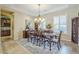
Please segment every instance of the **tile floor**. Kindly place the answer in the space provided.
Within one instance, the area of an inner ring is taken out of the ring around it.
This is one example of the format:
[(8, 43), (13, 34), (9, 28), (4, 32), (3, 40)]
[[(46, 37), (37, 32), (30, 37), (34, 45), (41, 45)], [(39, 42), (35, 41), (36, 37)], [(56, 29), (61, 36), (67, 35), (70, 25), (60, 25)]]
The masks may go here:
[(79, 46), (78, 45), (68, 41), (64, 41), (60, 42), (62, 43), (62, 49), (61, 47), (60, 52), (56, 47), (55, 45), (52, 49), (52, 51), (48, 51), (50, 50), (48, 48), (44, 49), (43, 46), (39, 47), (35, 45), (31, 44), (33, 43), (27, 42), (27, 40), (26, 39), (22, 39), (20, 40), (16, 40), (18, 41), (12, 40), (2, 42), (2, 49), (4, 54), (79, 54)]
[(3, 42), (2, 43), (2, 48), (3, 54), (27, 54), (25, 53), (29, 54), (30, 52), (26, 49), (19, 45), (16, 41), (12, 40), (7, 41)]
[(26, 38), (25, 40), (19, 40), (18, 43), (30, 51), (31, 53), (36, 54), (78, 54), (79, 52), (79, 46), (78, 45), (73, 43), (69, 41), (61, 41), (61, 44), (62, 46), (60, 50), (58, 50), (56, 45), (52, 46), (52, 51), (49, 51), (48, 47), (47, 45), (45, 50), (43, 47), (43, 45), (40, 47), (35, 45), (30, 42), (27, 42)]

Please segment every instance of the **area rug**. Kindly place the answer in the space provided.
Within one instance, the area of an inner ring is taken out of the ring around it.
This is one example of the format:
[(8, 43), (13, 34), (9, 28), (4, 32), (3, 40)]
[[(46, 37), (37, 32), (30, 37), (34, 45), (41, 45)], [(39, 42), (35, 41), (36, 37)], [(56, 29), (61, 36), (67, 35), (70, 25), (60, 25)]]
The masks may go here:
[(33, 54), (56, 54), (60, 53), (61, 49), (59, 51), (56, 45), (54, 45), (52, 46), (52, 50), (50, 52), (49, 47), (47, 44), (45, 49), (44, 46), (44, 45), (39, 46), (41, 47), (37, 46), (35, 46), (37, 45), (30, 42), (27, 42), (27, 39), (23, 39), (16, 41), (21, 45), (28, 50)]

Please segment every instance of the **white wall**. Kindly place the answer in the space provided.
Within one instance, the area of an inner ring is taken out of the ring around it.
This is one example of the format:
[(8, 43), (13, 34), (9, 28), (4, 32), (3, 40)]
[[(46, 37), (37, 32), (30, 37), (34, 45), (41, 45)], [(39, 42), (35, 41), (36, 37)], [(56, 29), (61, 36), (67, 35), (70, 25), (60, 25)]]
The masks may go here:
[(56, 16), (63, 15), (67, 15), (67, 34), (63, 35), (66, 39), (66, 40), (70, 40), (71, 38), (71, 31), (72, 25), (71, 27), (72, 23), (73, 22), (71, 22), (73, 17), (79, 16), (78, 15), (78, 7), (74, 6), (76, 7), (72, 7), (61, 10), (54, 12), (44, 15), (44, 16), (47, 21), (48, 22), (52, 24), (53, 26), (53, 17)]

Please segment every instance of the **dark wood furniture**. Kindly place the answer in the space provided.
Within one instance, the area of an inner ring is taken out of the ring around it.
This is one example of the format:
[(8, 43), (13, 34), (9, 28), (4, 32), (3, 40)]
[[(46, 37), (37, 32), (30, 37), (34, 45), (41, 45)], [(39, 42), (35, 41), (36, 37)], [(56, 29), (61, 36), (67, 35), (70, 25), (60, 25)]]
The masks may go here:
[(76, 17), (72, 19), (72, 40), (73, 42), (78, 44), (79, 34), (79, 17)]
[(11, 35), (10, 30), (1, 30), (1, 37), (8, 36), (10, 36)]
[(61, 43), (60, 43), (62, 31), (61, 30), (58, 36), (56, 35), (47, 35), (45, 36), (44, 45), (44, 49), (45, 47), (45, 42), (48, 42), (49, 46), (49, 50), (51, 51), (52, 43), (54, 44), (52, 45), (56, 44), (59, 51), (61, 47)]
[[(37, 45), (38, 46), (42, 46), (43, 45), (45, 49), (46, 45), (47, 45), (48, 45), (50, 52), (52, 47), (53, 47), (52, 44), (53, 42), (53, 45), (56, 44), (58, 49), (59, 50), (61, 46), (60, 41), (62, 32), (61, 30), (58, 36), (52, 31), (42, 31), (30, 30), (30, 29), (27, 31), (22, 31), (24, 32), (23, 36), (24, 34), (24, 38), (27, 38), (27, 42), (30, 42)], [(47, 44), (45, 43), (47, 42)]]
[(10, 18), (4, 15), (1, 15), (1, 35), (2, 37), (6, 36), (10, 36), (11, 35), (11, 31), (10, 28), (11, 22)]
[(1, 13), (0, 18), (1, 16), (0, 23), (0, 36), (3, 41), (5, 41), (7, 39), (13, 39), (14, 38), (14, 34), (13, 29), (14, 29), (13, 24), (13, 19), (14, 15), (13, 17), (13, 12), (3, 9), (1, 9)]
[(24, 30), (23, 33), (23, 38), (28, 38), (29, 34), (28, 36), (28, 31)]

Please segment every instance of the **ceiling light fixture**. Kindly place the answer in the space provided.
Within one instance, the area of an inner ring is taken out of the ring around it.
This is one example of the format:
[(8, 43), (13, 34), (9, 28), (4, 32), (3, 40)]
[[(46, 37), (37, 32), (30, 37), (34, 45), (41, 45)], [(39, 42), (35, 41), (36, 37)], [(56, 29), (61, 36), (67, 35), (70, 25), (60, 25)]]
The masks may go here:
[(37, 17), (35, 18), (35, 22), (37, 22), (38, 24), (42, 21), (40, 20), (44, 20), (43, 19), (40, 14), (40, 6), (42, 5), (38, 4), (39, 9), (39, 13)]

